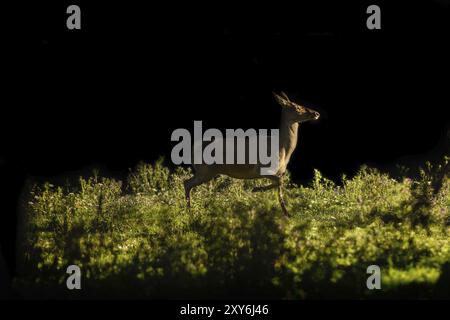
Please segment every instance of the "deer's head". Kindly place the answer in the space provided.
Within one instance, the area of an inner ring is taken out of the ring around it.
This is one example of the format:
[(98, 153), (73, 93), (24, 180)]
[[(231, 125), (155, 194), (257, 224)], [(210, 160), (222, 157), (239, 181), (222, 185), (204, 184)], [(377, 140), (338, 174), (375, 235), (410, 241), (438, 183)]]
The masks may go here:
[(307, 108), (296, 103), (291, 101), (285, 93), (281, 91), (280, 95), (273, 93), (276, 100), (284, 109), (288, 117), (293, 121), (301, 123), (312, 120), (316, 120), (321, 116), (318, 112), (309, 108)]

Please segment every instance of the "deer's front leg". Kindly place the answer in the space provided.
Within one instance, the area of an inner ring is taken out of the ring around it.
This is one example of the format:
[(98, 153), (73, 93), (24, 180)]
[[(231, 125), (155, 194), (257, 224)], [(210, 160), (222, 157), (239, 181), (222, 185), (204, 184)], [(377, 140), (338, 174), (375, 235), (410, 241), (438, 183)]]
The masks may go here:
[(274, 182), (268, 186), (256, 187), (253, 190), (254, 192), (259, 191), (264, 191), (276, 188), (278, 188), (278, 197), (280, 205), (285, 216), (289, 217), (290, 215), (288, 211), (287, 210), (285, 202), (283, 197), (282, 182), (282, 176), (270, 176), (272, 177), (268, 177)]
[(286, 217), (290, 217), (290, 215), (288, 211), (287, 210), (284, 199), (283, 198), (282, 186), (280, 182), (280, 185), (278, 187), (278, 195), (280, 204), (283, 212)]
[(266, 186), (254, 187), (252, 190), (252, 192), (256, 192), (265, 191), (277, 188), (281, 183), (281, 178), (276, 176), (268, 176), (267, 178), (271, 179), (272, 181), (272, 183), (271, 184)]
[(261, 187), (261, 189), (265, 190), (275, 188), (277, 188), (279, 202), (284, 215), (288, 217), (290, 216), (290, 215), (286, 207), (286, 206), (283, 195), (283, 177), (282, 175), (280, 176), (274, 176), (269, 178), (274, 182), (270, 185), (265, 187)]
[(252, 192), (257, 192), (270, 190), (275, 188), (278, 187), (278, 184), (274, 183), (271, 184), (266, 186), (254, 187), (252, 190)]

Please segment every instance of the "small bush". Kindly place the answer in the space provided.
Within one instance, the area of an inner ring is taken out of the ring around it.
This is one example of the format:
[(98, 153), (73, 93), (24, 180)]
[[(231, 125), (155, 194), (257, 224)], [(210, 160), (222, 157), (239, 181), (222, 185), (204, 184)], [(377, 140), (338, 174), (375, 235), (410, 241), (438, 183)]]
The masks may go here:
[[(275, 191), (255, 193), (250, 189), (264, 184), (265, 180), (236, 180), (226, 177), (220, 177), (193, 190), (191, 211), (186, 209), (182, 181), (190, 176), (190, 170), (179, 168), (173, 173), (159, 162), (154, 165), (140, 164), (123, 185), (121, 181), (96, 177), (79, 180), (78, 185), (65, 188), (48, 184), (34, 187), (28, 200), (26, 235), (22, 248), (24, 265), (14, 287), (18, 292), (35, 297), (72, 297), (75, 293), (65, 290), (66, 267), (76, 263), (83, 271), (83, 288), (78, 297), (199, 298), (238, 297), (267, 298), (366, 298), (395, 297), (423, 298), (442, 297), (449, 292), (447, 279), (450, 260), (449, 214), (450, 200), (450, 183), (446, 172), (433, 175), (431, 169), (417, 180), (406, 178), (396, 180), (374, 169), (364, 167), (351, 179), (344, 177), (339, 185), (325, 178), (316, 169), (314, 178), (309, 186), (297, 186), (288, 182), (286, 196), (292, 219), (283, 218)], [(367, 290), (367, 266), (377, 264), (382, 269), (382, 290)]]

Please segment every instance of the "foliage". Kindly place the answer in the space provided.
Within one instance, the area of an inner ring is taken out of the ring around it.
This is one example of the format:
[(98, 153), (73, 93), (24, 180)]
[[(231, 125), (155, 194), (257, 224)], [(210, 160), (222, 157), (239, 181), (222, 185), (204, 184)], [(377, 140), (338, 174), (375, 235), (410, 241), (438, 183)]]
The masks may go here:
[[(423, 298), (449, 297), (450, 255), (449, 223), (450, 219), (450, 181), (442, 166), (423, 170), (419, 179), (404, 178), (396, 180), (374, 169), (364, 167), (352, 178), (343, 177), (339, 185), (325, 178), (316, 169), (314, 178), (309, 186), (298, 186), (289, 182), (285, 193), (292, 218), (287, 219), (282, 215), (275, 192), (254, 193), (252, 187), (265, 184), (265, 180), (236, 180), (223, 176), (193, 190), (193, 208), (187, 210), (184, 199), (183, 180), (190, 176), (190, 170), (179, 168), (172, 173), (159, 162), (154, 165), (140, 164), (124, 183), (113, 179), (94, 177), (87, 179), (80, 178), (76, 185), (67, 187), (54, 186), (48, 183), (34, 186), (27, 201), (27, 220), (23, 246), (22, 269), (15, 283), (15, 289), (25, 295), (43, 297), (202, 298), (241, 297), (264, 298), (383, 298), (392, 297)], [(67, 265), (77, 264), (83, 272), (83, 291), (68, 291), (65, 286)], [(379, 265), (382, 271), (382, 290), (367, 290), (367, 266)]]

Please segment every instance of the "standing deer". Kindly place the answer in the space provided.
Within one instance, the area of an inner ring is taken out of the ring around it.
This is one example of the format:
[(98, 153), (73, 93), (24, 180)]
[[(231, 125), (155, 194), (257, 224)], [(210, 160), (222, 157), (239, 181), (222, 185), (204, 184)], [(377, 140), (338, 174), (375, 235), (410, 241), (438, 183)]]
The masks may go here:
[(289, 217), (283, 197), (282, 188), (282, 178), (286, 171), (286, 169), (292, 154), (295, 149), (297, 144), (299, 124), (305, 122), (312, 120), (316, 120), (321, 116), (318, 112), (295, 103), (291, 101), (285, 93), (282, 91), (280, 95), (273, 93), (276, 100), (282, 107), (281, 121), (279, 131), (279, 136), (278, 167), (274, 175), (260, 175), (260, 164), (194, 164), (194, 176), (184, 182), (185, 194), (188, 208), (190, 208), (190, 192), (192, 188), (209, 181), (215, 177), (221, 174), (240, 179), (246, 179), (267, 178), (273, 181), (271, 184), (266, 186), (253, 188), (253, 191), (264, 191), (276, 188), (278, 189), (278, 198), (284, 214)]

